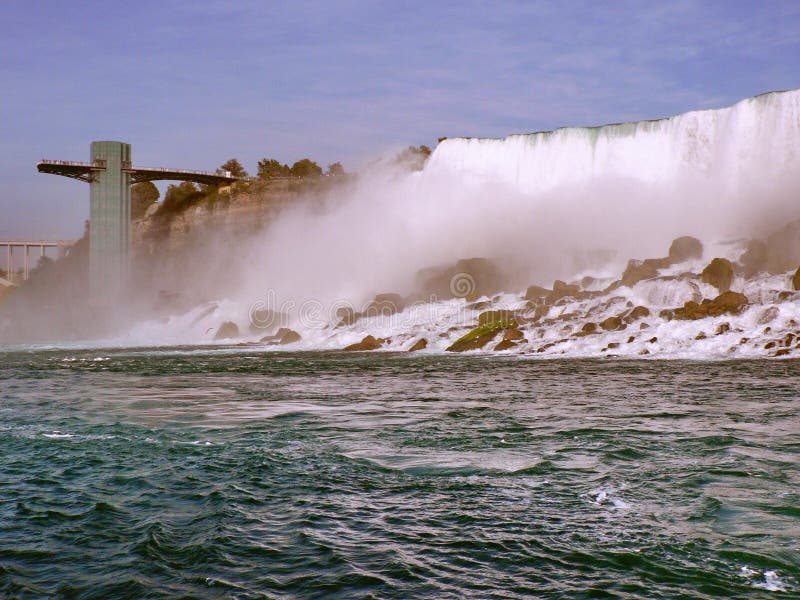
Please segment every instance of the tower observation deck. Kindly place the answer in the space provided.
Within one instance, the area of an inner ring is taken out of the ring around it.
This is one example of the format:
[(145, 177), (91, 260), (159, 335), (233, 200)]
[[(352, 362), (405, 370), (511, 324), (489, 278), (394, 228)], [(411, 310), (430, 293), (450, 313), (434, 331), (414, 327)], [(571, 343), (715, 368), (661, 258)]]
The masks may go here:
[(38, 172), (73, 178), (90, 184), (90, 247), (89, 276), (91, 296), (95, 302), (102, 303), (113, 301), (122, 289), (129, 271), (129, 255), (131, 235), (130, 189), (132, 184), (148, 181), (163, 180), (189, 181), (207, 185), (226, 185), (238, 180), (227, 172), (222, 174), (200, 171), (171, 169), (158, 167), (133, 167), (131, 161), (131, 144), (115, 141), (96, 141), (91, 143), (90, 162), (78, 162), (58, 160), (42, 160), (37, 163)]

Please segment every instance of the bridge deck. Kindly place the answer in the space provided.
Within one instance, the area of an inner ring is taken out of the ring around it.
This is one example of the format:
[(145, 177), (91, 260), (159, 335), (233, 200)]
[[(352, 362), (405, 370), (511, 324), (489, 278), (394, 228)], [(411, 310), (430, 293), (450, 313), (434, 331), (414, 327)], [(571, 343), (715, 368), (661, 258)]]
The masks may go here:
[[(231, 184), (239, 179), (235, 177), (204, 171), (173, 169), (157, 167), (129, 167), (122, 170), (131, 175), (131, 183), (160, 180), (190, 181), (207, 185), (222, 185)], [(42, 173), (46, 173), (64, 176), (91, 183), (92, 177), (92, 172), (104, 169), (104, 166), (85, 162), (54, 160), (42, 160), (37, 163), (37, 170)]]

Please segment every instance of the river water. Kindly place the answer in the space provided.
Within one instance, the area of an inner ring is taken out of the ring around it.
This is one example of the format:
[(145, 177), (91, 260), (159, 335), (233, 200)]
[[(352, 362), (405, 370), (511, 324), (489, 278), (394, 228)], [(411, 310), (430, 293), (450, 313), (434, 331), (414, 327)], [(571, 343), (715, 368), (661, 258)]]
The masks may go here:
[(187, 348), (166, 349), (48, 350), (0, 353), (0, 593), (6, 597), (125, 598), (561, 598), (796, 598), (800, 591), (800, 361), (688, 362), (684, 361), (548, 360), (490, 356), (426, 356), (329, 352), (263, 353), (251, 349)]

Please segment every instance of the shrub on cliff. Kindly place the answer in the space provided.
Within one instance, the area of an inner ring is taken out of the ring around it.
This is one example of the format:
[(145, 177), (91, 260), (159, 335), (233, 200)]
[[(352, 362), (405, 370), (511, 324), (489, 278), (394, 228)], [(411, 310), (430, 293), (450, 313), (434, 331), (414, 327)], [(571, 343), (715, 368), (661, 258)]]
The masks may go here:
[(131, 187), (131, 218), (135, 220), (143, 217), (149, 207), (159, 199), (160, 193), (157, 187), (151, 181), (139, 183)]

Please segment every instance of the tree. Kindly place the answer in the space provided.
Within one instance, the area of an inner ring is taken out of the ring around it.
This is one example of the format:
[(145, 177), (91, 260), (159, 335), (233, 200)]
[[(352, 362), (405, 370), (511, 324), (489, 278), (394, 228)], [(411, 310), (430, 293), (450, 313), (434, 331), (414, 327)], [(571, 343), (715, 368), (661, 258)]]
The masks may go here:
[(230, 172), (232, 177), (241, 178), (246, 178), (248, 175), (244, 168), (238, 160), (234, 158), (232, 158), (219, 167), (224, 171)]
[(340, 162), (334, 162), (336, 163), (329, 164), (327, 168), (327, 175), (332, 176), (342, 176), (346, 174)]
[(151, 182), (147, 181), (132, 186), (131, 191), (131, 218), (135, 220), (143, 217), (150, 206), (160, 198), (160, 193), (157, 187)]
[(187, 209), (204, 198), (204, 194), (195, 187), (194, 183), (188, 181), (184, 181), (178, 185), (169, 185), (166, 192), (162, 205), (159, 210), (159, 214), (177, 213)]
[(280, 177), (288, 177), (291, 173), (288, 165), (282, 164), (278, 161), (274, 159), (265, 159), (258, 161), (258, 177), (261, 179), (268, 179)]
[(292, 176), (301, 178), (318, 177), (322, 175), (322, 168), (316, 163), (307, 158), (305, 158), (298, 161), (293, 164), (290, 171)]

